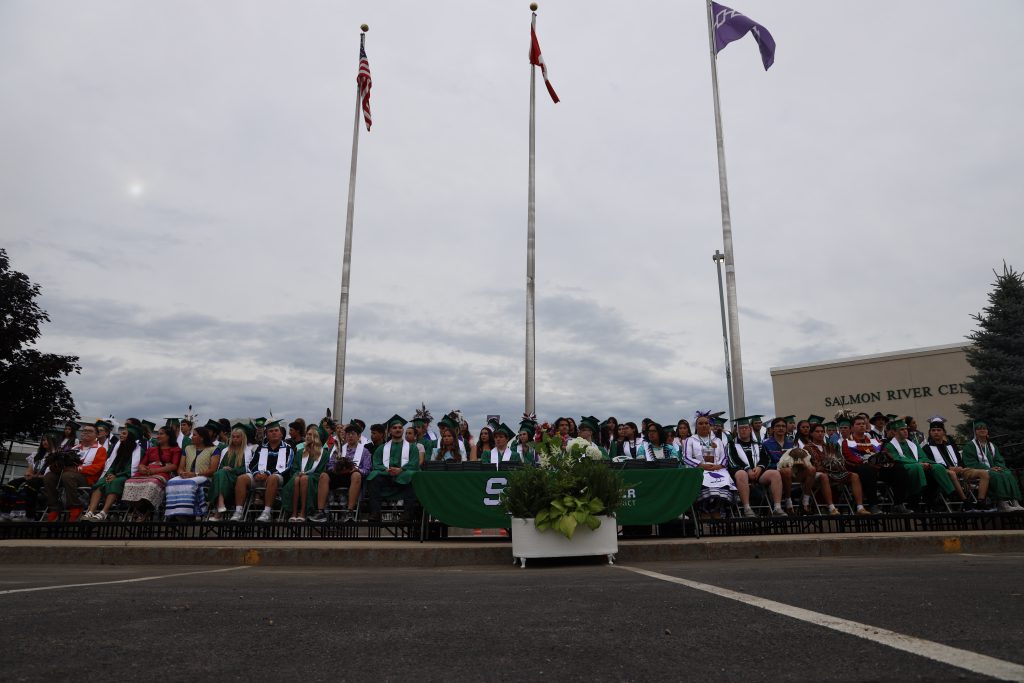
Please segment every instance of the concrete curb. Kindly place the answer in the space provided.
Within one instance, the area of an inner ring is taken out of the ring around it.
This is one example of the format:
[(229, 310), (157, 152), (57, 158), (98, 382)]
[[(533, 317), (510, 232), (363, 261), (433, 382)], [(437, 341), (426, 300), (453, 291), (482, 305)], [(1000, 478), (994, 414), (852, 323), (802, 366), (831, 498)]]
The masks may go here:
[[(82, 541), (0, 540), (0, 564), (198, 565), (332, 566), (345, 568), (380, 567), (513, 566), (510, 542), (477, 541), (455, 542), (353, 541), (254, 542), (250, 540), (232, 541)], [(625, 563), (774, 558), (917, 555), (949, 553), (997, 553), (1024, 552), (1024, 531), (973, 531), (969, 532), (919, 532), (872, 534), (810, 534), (795, 536), (741, 537), (708, 539), (660, 539), (620, 541), (617, 561)]]

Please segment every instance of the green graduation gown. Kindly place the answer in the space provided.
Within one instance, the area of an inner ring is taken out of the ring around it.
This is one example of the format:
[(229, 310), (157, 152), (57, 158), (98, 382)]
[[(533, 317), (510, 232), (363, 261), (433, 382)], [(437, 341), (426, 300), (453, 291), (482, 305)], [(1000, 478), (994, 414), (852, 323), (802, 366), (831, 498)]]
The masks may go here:
[(381, 475), (388, 476), (387, 468), (384, 464), (384, 448), (390, 448), (390, 467), (403, 467), (402, 472), (394, 478), (395, 483), (402, 485), (408, 484), (412, 481), (413, 474), (419, 470), (419, 451), (417, 447), (418, 442), (410, 443), (408, 462), (403, 466), (401, 466), (402, 441), (389, 441), (377, 448), (374, 452), (372, 458), (372, 468), (367, 477), (367, 482)]
[(209, 498), (211, 509), (215, 506), (219, 496), (224, 495), (225, 504), (229, 506), (233, 503), (234, 489), (237, 478), (247, 471), (246, 462), (250, 456), (250, 450), (246, 449), (240, 465), (232, 467), (228, 461), (230, 457), (226, 448), (221, 451), (221, 462), (220, 466), (211, 479)]
[[(990, 494), (998, 500), (1021, 500), (1021, 491), (1014, 475), (1008, 468), (1001, 454), (995, 444), (988, 442), (983, 447), (974, 439), (965, 444), (962, 450), (962, 454), (965, 466), (970, 468), (987, 470), (989, 472)], [(999, 467), (1002, 471), (994, 471), (993, 467)]]
[(928, 459), (921, 448), (911, 441), (898, 442), (895, 438), (885, 443), (885, 448), (895, 461), (901, 463), (907, 472), (909, 477), (908, 496), (918, 496), (927, 484), (927, 477), (923, 463), (931, 463), (931, 471), (936, 484), (944, 495), (948, 495), (954, 492), (955, 488), (945, 467)]
[(319, 458), (311, 458), (303, 464), (303, 454), (305, 443), (299, 445), (292, 462), (292, 473), (282, 489), (281, 496), (281, 508), (283, 512), (292, 512), (295, 482), (297, 481), (296, 475), (304, 473), (308, 476), (309, 480), (305, 510), (306, 514), (316, 511), (317, 495), (320, 476), (326, 469), (329, 459), (330, 450), (324, 446)]
[[(119, 463), (114, 463), (108, 471), (102, 475), (92, 487), (93, 490), (99, 489), (104, 497), (109, 494), (113, 494), (119, 497), (123, 494), (124, 484), (131, 475), (132, 456), (125, 458)], [(106, 475), (114, 474), (114, 480), (110, 482), (106, 482)]]
[[(492, 457), (492, 452), (495, 448), (478, 455), (481, 462), (486, 465), (497, 465), (497, 456)], [(507, 449), (511, 452), (509, 459), (503, 462), (523, 463), (524, 461), (521, 454), (510, 444)]]

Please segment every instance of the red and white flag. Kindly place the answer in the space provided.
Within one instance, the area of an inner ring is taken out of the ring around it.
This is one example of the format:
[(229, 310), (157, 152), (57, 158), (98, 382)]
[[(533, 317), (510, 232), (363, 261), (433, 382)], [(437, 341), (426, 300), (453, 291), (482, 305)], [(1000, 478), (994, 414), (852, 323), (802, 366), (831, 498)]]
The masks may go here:
[(559, 98), (549, 80), (546, 66), (535, 31), (535, 27), (531, 24), (531, 45), (529, 57), (530, 63), (541, 68), (544, 81), (548, 92), (554, 103), (559, 103)]
[(357, 78), (357, 82), (363, 115), (367, 131), (370, 131), (372, 120), (370, 108), (370, 93), (372, 85), (372, 80), (367, 56), (365, 52), (365, 34), (361, 35), (360, 56), (359, 66)]

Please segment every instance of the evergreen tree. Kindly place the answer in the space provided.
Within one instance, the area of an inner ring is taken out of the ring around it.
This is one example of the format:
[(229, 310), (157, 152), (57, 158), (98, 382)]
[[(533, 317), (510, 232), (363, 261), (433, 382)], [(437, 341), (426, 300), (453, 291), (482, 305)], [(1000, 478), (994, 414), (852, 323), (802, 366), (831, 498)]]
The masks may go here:
[(967, 358), (975, 372), (964, 385), (971, 401), (958, 406), (969, 419), (963, 430), (969, 435), (973, 435), (970, 424), (977, 419), (984, 419), (990, 427), (990, 436), (1003, 452), (1009, 464), (1019, 466), (1024, 460), (1024, 276), (1004, 263), (1002, 273), (995, 272), (996, 280), (989, 296), (989, 305), (984, 308), (982, 313), (972, 316), (978, 322), (978, 328), (967, 337), (974, 343), (967, 351)]
[(0, 249), (0, 443), (20, 434), (38, 436), (63, 421), (77, 418), (77, 413), (72, 396), (63, 379), (71, 373), (80, 371), (78, 357), (43, 353), (32, 347), (40, 334), (40, 324), (50, 319), (35, 301), (41, 289), (24, 274), (10, 269), (8, 256), (4, 249)]

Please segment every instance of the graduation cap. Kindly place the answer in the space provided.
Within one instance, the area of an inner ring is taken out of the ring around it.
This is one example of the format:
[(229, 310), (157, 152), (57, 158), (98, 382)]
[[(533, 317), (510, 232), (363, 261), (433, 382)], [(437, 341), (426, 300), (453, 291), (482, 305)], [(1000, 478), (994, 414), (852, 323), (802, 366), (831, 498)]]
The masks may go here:
[(255, 438), (255, 427), (251, 422), (247, 423), (237, 422), (231, 425), (232, 430), (237, 429), (241, 429), (246, 435), (249, 441), (253, 441)]
[(284, 432), (284, 428), (282, 424), (283, 420), (279, 419), (267, 422), (263, 425), (266, 431), (272, 428), (276, 428), (280, 429)]
[(746, 416), (732, 419), (733, 424), (737, 427), (742, 426), (750, 426), (752, 421), (752, 416)]
[(325, 444), (329, 437), (329, 432), (321, 425), (316, 425), (316, 429), (319, 437), (322, 444)]
[(165, 418), (166, 422), (165, 421), (165, 426), (177, 428), (180, 427), (180, 419), (176, 417), (168, 417), (170, 418)]
[(944, 427), (945, 423), (947, 422), (946, 418), (939, 415), (936, 415), (928, 418), (928, 423), (932, 426), (939, 425)]
[(267, 417), (259, 417), (252, 420), (253, 424), (258, 427), (262, 427), (266, 425), (267, 421)]
[(519, 428), (519, 432), (528, 432), (532, 438), (537, 426), (536, 421), (531, 419), (525, 419), (520, 422)]
[(788, 415), (781, 418), (785, 420), (786, 420), (787, 423), (796, 421), (796, 416), (794, 415)]
[(446, 428), (452, 431), (453, 433), (458, 434), (460, 430), (460, 426), (456, 420), (446, 414), (439, 420), (437, 424), (439, 428)]
[(894, 414), (886, 414), (885, 417), (887, 421), (891, 421), (895, 420), (899, 418), (899, 416)]
[(973, 423), (973, 429), (975, 430), (983, 428), (988, 429), (987, 421), (983, 420), (975, 420)]
[(212, 431), (216, 436), (222, 431), (222, 427), (218, 420), (211, 419), (210, 418), (204, 426), (204, 427)]
[(724, 415), (720, 413), (719, 415), (713, 416), (711, 420), (712, 424), (723, 426), (728, 420)]
[(872, 423), (879, 419), (888, 420), (886, 416), (879, 411), (875, 411), (877, 412), (868, 420)]
[(366, 425), (364, 421), (358, 418), (356, 418), (352, 420), (351, 419), (350, 424), (355, 426), (358, 428), (360, 435), (365, 429)]
[(98, 420), (93, 424), (97, 429), (101, 427), (105, 428), (108, 432), (112, 430), (113, 425), (110, 421), (104, 420)]
[(394, 425), (397, 424), (401, 426), (405, 425), (407, 421), (399, 415), (395, 414), (387, 420), (384, 424), (389, 428)]
[(749, 421), (750, 419), (751, 424), (754, 422), (763, 422), (763, 418), (764, 416), (759, 414), (755, 414), (755, 415), (748, 416)]
[(829, 421), (827, 422), (822, 423), (825, 428), (828, 429), (834, 429), (838, 426), (836, 421)]
[(510, 440), (515, 437), (515, 433), (508, 426), (503, 423), (501, 423), (495, 426), (494, 433), (497, 434), (503, 434)]
[(156, 423), (148, 420), (143, 419), (139, 422), (151, 433), (156, 429)]
[(852, 420), (848, 417), (844, 416), (839, 418), (836, 423), (838, 427), (848, 427), (852, 426)]
[(599, 424), (597, 418), (593, 416), (582, 416), (579, 421), (578, 428), (579, 429), (586, 427), (590, 429), (594, 433), (598, 433), (600, 430)]
[(901, 419), (895, 419), (890, 421), (889, 421), (887, 425), (888, 429), (896, 430), (908, 428), (905, 421)]
[(806, 420), (812, 425), (823, 424), (825, 419), (824, 417), (812, 414)]
[(141, 440), (143, 437), (142, 430), (137, 426), (133, 424), (129, 424), (125, 426), (126, 431), (130, 434), (137, 440)]

